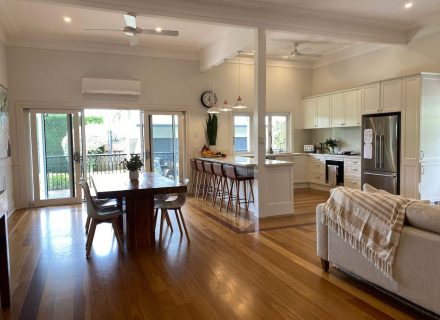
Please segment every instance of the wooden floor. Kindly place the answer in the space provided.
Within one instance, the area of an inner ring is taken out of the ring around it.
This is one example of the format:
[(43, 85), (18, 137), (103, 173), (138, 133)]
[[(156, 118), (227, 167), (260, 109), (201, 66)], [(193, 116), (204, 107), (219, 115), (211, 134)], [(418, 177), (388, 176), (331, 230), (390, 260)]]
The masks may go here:
[(295, 209), (298, 217), (265, 220), (256, 227), (249, 228), (249, 222), (225, 223), (218, 220), (213, 209), (192, 198), (185, 207), (184, 212), (191, 236), (191, 243), (180, 237), (177, 227), (172, 234), (168, 230), (165, 234), (163, 246), (120, 254), (110, 226), (98, 225), (90, 259), (86, 259), (84, 225), (86, 217), (83, 205), (23, 210), (17, 212), (9, 219), (12, 307), (1, 315), (5, 318), (36, 319), (404, 319), (422, 318), (419, 314), (379, 292), (351, 279), (333, 268), (330, 273), (322, 272), (315, 250), (315, 205), (327, 199), (327, 192), (300, 190), (295, 193)]

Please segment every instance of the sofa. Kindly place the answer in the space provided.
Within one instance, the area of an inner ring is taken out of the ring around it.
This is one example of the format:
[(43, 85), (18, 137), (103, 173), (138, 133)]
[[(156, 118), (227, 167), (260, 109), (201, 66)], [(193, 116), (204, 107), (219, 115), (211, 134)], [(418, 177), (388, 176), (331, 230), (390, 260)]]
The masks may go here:
[(346, 272), (373, 284), (440, 316), (440, 207), (434, 206), (427, 203), (415, 202), (406, 207), (406, 220), (402, 230), (393, 268), (393, 278), (387, 277), (371, 263), (338, 235), (321, 222), (323, 204), (318, 205), (316, 209), (317, 235), (317, 253), (321, 260), (322, 268), (328, 272), (331, 264)]

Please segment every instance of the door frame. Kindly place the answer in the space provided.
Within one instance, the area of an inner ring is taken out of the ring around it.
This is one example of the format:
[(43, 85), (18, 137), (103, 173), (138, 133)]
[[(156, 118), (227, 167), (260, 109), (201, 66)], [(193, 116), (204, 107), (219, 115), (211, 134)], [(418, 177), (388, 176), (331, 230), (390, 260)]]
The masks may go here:
[[(78, 204), (82, 202), (82, 195), (79, 182), (81, 175), (81, 164), (73, 160), (75, 152), (76, 153), (82, 154), (82, 145), (80, 139), (80, 131), (82, 130), (80, 121), (80, 117), (83, 118), (83, 110), (73, 109), (45, 109), (34, 108), (29, 110), (30, 132), (30, 141), (31, 149), (30, 158), (32, 165), (31, 170), (32, 174), (28, 180), (32, 187), (32, 193), (33, 205), (38, 207), (43, 206), (63, 205), (72, 204)], [(72, 142), (71, 149), (72, 164), (73, 166), (71, 174), (73, 179), (71, 182), (71, 188), (73, 188), (74, 196), (72, 197), (52, 199), (40, 199), (39, 168), (38, 144), (37, 137), (36, 114), (60, 114), (71, 115), (71, 128), (67, 128), (71, 131)]]

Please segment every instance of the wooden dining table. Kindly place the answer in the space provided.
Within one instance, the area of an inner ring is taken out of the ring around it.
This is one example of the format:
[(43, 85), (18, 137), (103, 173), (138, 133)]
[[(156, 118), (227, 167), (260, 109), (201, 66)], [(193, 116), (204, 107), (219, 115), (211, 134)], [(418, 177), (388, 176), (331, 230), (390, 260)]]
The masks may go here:
[(98, 199), (110, 198), (125, 199), (125, 226), (124, 230), (127, 249), (132, 249), (150, 246), (153, 246), (155, 242), (154, 227), (154, 196), (158, 194), (187, 193), (187, 186), (181, 183), (165, 177), (159, 174), (148, 172), (141, 173), (138, 181), (133, 181), (129, 179), (128, 173), (116, 174), (102, 174), (92, 176), (92, 182)]

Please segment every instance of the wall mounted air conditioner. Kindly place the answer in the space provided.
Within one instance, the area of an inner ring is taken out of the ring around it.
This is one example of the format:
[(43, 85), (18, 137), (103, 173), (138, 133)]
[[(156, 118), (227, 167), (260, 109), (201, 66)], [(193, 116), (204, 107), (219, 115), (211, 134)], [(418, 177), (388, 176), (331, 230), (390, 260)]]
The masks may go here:
[(82, 78), (82, 94), (101, 94), (124, 95), (134, 95), (139, 96), (141, 92), (141, 82), (138, 80), (112, 79), (90, 78)]

